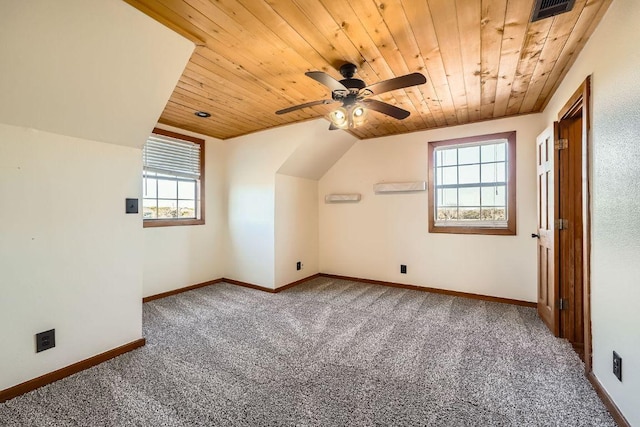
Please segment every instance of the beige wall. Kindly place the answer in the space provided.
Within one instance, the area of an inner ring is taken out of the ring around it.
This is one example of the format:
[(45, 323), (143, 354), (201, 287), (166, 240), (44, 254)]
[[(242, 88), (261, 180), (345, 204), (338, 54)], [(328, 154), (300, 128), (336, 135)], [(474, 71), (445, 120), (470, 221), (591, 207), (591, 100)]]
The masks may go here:
[[(4, 389), (141, 338), (142, 256), (142, 238), (141, 215), (125, 215), (125, 198), (140, 198), (140, 181), (141, 159), (140, 150), (0, 124), (0, 321), (0, 390)], [(56, 347), (41, 353), (35, 353), (34, 334), (56, 328)]]
[[(318, 181), (278, 174), (276, 174), (275, 199), (275, 260), (276, 288), (318, 273)], [(299, 260), (302, 264), (302, 270), (296, 270), (296, 264)]]
[[(536, 302), (536, 242), (529, 237), (536, 230), (535, 137), (544, 129), (540, 114), (368, 140), (360, 141), (329, 170), (319, 182), (320, 233), (320, 272), (417, 285)], [(373, 194), (373, 185), (380, 182), (427, 181), (427, 142), (432, 141), (508, 131), (517, 131), (517, 236), (505, 236), (437, 234), (428, 233), (427, 212), (429, 194), (425, 191), (402, 194)], [(362, 193), (362, 201), (358, 203), (324, 204), (324, 195), (331, 193)], [(400, 274), (400, 264), (407, 264), (407, 274)]]
[[(592, 217), (591, 294), (593, 349), (593, 368), (596, 376), (632, 425), (640, 425), (640, 408), (638, 404), (640, 392), (640, 312), (637, 307), (640, 297), (640, 217), (637, 213), (640, 209), (640, 146), (638, 142), (640, 134), (640, 39), (637, 29), (640, 18), (640, 2), (633, 0), (615, 0), (544, 112), (546, 124), (556, 120), (558, 112), (588, 75), (592, 75), (591, 170), (591, 213)], [(619, 382), (612, 373), (612, 350), (623, 357), (623, 382)]]
[(0, 1), (0, 123), (37, 129), (91, 140), (141, 148), (163, 109), (194, 48), (193, 44), (121, 0), (43, 0), (13, 1)]
[[(272, 288), (289, 283), (288, 278), (298, 279), (318, 272), (313, 267), (317, 256), (308, 242), (298, 241), (296, 236), (290, 235), (286, 226), (287, 221), (301, 221), (301, 216), (310, 212), (315, 204), (309, 200), (307, 194), (299, 193), (300, 187), (312, 192), (314, 184), (354, 142), (355, 138), (343, 132), (327, 131), (329, 125), (327, 121), (320, 119), (259, 132), (225, 141), (227, 158), (228, 236), (226, 277), (237, 280)], [(299, 225), (300, 236), (312, 236), (318, 232), (313, 221)], [(308, 259), (302, 272), (290, 271), (291, 260), (303, 255)], [(303, 202), (296, 212), (286, 213), (277, 206), (277, 200), (292, 206), (296, 202)], [(285, 176), (301, 178), (297, 181), (285, 178)], [(277, 176), (281, 177), (278, 186)]]
[(227, 141), (227, 178), (228, 200), (228, 260), (225, 277), (270, 288), (275, 288), (275, 199), (276, 171), (295, 149), (298, 142), (287, 133), (291, 130), (304, 129), (304, 124), (257, 133)]
[[(195, 45), (120, 0), (0, 1), (0, 158), (0, 390), (31, 379), (141, 338), (143, 235), (141, 215), (125, 214), (125, 198), (141, 198), (141, 148), (167, 101)], [(56, 328), (56, 347), (36, 355), (34, 334)]]

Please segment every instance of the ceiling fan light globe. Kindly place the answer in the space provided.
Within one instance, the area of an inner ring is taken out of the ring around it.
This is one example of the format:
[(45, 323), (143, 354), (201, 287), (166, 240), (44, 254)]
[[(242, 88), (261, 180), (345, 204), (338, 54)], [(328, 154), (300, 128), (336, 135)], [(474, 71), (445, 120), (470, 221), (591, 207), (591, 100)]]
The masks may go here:
[(348, 123), (346, 111), (342, 106), (331, 113), (330, 114), (330, 119), (334, 126), (335, 126), (342, 129), (347, 127)]
[(353, 109), (351, 113), (350, 127), (354, 128), (364, 124), (364, 123), (366, 119), (366, 110), (363, 106), (359, 105), (356, 105)]

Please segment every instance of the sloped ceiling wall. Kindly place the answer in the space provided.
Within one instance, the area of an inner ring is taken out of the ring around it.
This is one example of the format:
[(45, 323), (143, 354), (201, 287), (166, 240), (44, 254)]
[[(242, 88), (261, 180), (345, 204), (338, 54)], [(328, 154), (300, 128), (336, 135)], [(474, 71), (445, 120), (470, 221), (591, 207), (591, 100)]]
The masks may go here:
[(295, 136), (300, 139), (300, 144), (281, 166), (277, 173), (290, 176), (314, 180), (319, 180), (353, 145), (358, 140), (348, 133), (340, 130), (328, 131), (329, 122), (321, 120), (307, 122), (304, 134), (299, 134)]
[(141, 147), (158, 119), (194, 48), (193, 44), (125, 3), (118, 0), (66, 0), (62, 1), (31, 0), (27, 2), (5, 0), (0, 7), (0, 122), (65, 135), (121, 145)]

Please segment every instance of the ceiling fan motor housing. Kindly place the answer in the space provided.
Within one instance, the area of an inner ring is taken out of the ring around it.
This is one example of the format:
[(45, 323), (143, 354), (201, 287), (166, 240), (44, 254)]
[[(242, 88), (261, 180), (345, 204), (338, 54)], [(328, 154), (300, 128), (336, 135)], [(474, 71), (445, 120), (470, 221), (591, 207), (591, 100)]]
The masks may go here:
[(346, 63), (341, 66), (339, 70), (341, 75), (346, 79), (350, 79), (354, 76), (357, 71), (357, 66), (351, 63)]

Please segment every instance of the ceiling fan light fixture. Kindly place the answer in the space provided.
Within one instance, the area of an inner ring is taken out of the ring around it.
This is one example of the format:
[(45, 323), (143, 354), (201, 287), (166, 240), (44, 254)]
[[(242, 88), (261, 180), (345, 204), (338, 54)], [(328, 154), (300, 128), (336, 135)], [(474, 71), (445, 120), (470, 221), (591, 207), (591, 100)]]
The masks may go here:
[(348, 127), (348, 113), (344, 107), (339, 107), (339, 108), (330, 113), (329, 117), (334, 126), (341, 129), (344, 129)]
[(365, 123), (366, 117), (366, 109), (362, 105), (356, 104), (352, 108), (349, 126), (353, 128), (357, 127)]

